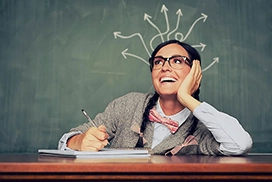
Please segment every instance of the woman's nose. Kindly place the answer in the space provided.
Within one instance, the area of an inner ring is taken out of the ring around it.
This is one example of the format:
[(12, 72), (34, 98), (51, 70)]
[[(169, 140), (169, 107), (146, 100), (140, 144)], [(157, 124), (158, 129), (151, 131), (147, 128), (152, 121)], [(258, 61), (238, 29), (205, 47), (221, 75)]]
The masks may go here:
[(162, 66), (162, 70), (172, 70), (172, 66), (171, 68), (170, 63), (169, 61), (165, 61), (163, 65)]

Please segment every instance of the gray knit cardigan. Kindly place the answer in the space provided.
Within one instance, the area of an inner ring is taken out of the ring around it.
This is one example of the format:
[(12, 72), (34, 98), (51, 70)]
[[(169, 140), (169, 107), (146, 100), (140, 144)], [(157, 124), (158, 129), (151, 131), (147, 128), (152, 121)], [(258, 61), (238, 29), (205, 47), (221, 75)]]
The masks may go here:
[[(102, 124), (106, 126), (108, 133), (110, 137), (109, 139), (111, 144), (110, 147), (115, 148), (134, 148), (139, 138), (139, 134), (135, 132), (130, 129), (134, 121), (141, 127), (143, 113), (152, 94), (146, 94), (133, 92), (125, 95), (116, 99), (109, 104), (106, 108), (104, 112), (96, 115), (94, 121), (98, 126)], [(152, 154), (164, 154), (172, 149), (177, 146), (179, 146), (184, 143), (184, 141), (188, 135), (188, 131), (191, 125), (193, 116), (192, 113), (182, 125), (181, 125), (176, 133), (171, 135), (165, 139), (151, 150), (152, 141), (154, 129), (154, 122), (148, 122), (146, 128), (144, 132), (144, 137), (147, 141), (143, 147), (150, 149)], [(194, 145), (190, 145), (183, 147), (179, 151), (176, 155), (204, 154), (205, 155), (222, 155), (219, 150), (219, 144), (205, 125), (198, 121), (195, 131), (193, 135), (198, 143)], [(70, 130), (73, 131), (80, 131), (84, 133), (88, 130), (92, 123), (86, 123)]]

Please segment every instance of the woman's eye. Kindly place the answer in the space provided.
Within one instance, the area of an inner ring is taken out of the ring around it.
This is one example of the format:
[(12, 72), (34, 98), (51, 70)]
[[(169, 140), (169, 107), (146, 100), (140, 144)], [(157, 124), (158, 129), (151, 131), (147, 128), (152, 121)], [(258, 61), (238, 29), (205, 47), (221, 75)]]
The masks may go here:
[(162, 64), (162, 61), (160, 60), (154, 60), (154, 65)]
[(177, 64), (182, 64), (183, 60), (179, 59), (174, 59), (174, 63)]

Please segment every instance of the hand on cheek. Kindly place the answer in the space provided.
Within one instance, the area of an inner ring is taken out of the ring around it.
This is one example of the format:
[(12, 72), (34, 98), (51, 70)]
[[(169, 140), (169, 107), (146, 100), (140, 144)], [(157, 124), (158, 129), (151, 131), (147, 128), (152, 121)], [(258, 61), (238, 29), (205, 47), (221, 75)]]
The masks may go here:
[(185, 100), (188, 100), (185, 98), (191, 97), (192, 99), (192, 94), (198, 89), (202, 78), (202, 73), (200, 63), (198, 60), (194, 60), (190, 71), (181, 84), (178, 91), (178, 98), (181, 103), (182, 104), (186, 106)]

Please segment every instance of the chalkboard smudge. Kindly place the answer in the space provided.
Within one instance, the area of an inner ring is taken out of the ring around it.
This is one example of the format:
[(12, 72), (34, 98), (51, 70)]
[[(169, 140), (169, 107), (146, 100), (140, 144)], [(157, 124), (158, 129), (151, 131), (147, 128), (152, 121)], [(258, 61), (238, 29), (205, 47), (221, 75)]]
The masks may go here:
[(117, 72), (110, 72), (96, 71), (91, 71), (91, 73), (98, 74), (103, 74), (116, 75), (124, 75), (127, 73)]

